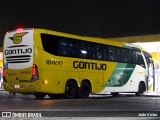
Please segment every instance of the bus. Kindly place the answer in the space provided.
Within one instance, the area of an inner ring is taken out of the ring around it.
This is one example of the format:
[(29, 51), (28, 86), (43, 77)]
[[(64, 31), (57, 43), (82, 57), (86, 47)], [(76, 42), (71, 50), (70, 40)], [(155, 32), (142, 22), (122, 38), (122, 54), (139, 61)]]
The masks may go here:
[(113, 41), (103, 38), (98, 38), (81, 36), (65, 33), (45, 29), (31, 28), (26, 28), (22, 29), (19, 29), (7, 32), (4, 38), (3, 52), (4, 56), (3, 63), (3, 84), (4, 90), (12, 93), (16, 93), (29, 94), (33, 95), (37, 98), (43, 98), (47, 95), (51, 98), (64, 98), (68, 99), (81, 98), (88, 98), (90, 94), (105, 94), (109, 91), (112, 95), (116, 95), (119, 93), (127, 92), (136, 93), (136, 95), (141, 95), (147, 90), (149, 81), (154, 79), (154, 67), (151, 55), (147, 52), (141, 48), (135, 45), (127, 43), (121, 42)]

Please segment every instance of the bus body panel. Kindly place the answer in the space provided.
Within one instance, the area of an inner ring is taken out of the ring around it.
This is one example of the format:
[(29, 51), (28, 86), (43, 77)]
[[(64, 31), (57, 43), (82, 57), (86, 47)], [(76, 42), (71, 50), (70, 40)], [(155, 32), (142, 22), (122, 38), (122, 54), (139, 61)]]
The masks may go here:
[[(136, 65), (138, 66), (136, 66), (132, 68), (129, 69), (133, 69), (133, 73), (132, 74), (128, 74), (128, 78), (129, 77), (124, 85), (110, 86), (107, 87), (102, 91), (96, 94), (107, 94), (109, 92), (119, 92), (117, 93), (122, 92), (137, 92), (139, 88), (138, 88), (140, 81), (144, 81), (144, 83), (146, 79), (145, 70), (143, 67)], [(121, 77), (126, 77), (126, 75), (121, 73), (122, 74), (119, 74), (117, 71), (117, 75), (122, 75), (123, 76), (118, 76), (116, 80), (118, 84), (119, 80), (120, 80), (124, 79)], [(114, 76), (116, 75), (111, 74)]]
[[(103, 85), (104, 81), (104, 77), (107, 78), (109, 78), (109, 76), (112, 69), (113, 71), (116, 64), (116, 63), (111, 62), (110, 64), (107, 64), (107, 62), (98, 61), (92, 60), (80, 60), (80, 62), (78, 58), (71, 58), (55, 56), (52, 55), (43, 51), (42, 54), (42, 80), (47, 80), (49, 81), (48, 84), (41, 88), (46, 92), (50, 93), (64, 93), (66, 81), (72, 79), (76, 80), (79, 87), (83, 79), (84, 80), (89, 80), (92, 84), (92, 90), (93, 92), (100, 91), (104, 89)], [(106, 70), (95, 70), (88, 67), (89, 66), (85, 67), (81, 64), (84, 63), (97, 63), (98, 65), (100, 64), (104, 64), (108, 65), (107, 66)], [(109, 74), (106, 74), (107, 73)]]

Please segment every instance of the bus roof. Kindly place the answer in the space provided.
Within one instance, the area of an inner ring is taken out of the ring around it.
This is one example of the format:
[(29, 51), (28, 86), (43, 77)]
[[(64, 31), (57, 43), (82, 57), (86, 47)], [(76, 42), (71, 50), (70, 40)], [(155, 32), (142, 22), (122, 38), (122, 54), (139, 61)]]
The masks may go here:
[(146, 51), (146, 50), (137, 45), (131, 43), (127, 43), (118, 41), (112, 40), (106, 38), (94, 37), (84, 36), (78, 35), (67, 33), (57, 31), (53, 30), (44, 29), (38, 28), (18, 28), (18, 29), (10, 31), (9, 31), (6, 33), (15, 31), (22, 32), (20, 31), (31, 29), (29, 30), (39, 31), (41, 33), (45, 32), (46, 33), (59, 36), (64, 37), (75, 39), (90, 41), (98, 43), (106, 44), (109, 45), (121, 47), (133, 49), (140, 49)]

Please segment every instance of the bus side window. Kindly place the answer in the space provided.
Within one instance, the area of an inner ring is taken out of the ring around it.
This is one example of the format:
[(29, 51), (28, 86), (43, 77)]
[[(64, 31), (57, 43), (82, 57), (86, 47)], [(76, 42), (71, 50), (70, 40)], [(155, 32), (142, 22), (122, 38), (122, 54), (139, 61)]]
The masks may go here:
[(103, 46), (103, 52), (102, 50), (103, 60), (108, 60), (108, 47), (107, 46)]
[(77, 41), (79, 40), (75, 41), (74, 46), (76, 47), (74, 48), (75, 54), (76, 59), (77, 58), (81, 58), (81, 54), (80, 43), (82, 41)]
[(74, 57), (75, 55), (75, 45), (73, 40), (68, 40), (68, 44), (67, 55), (69, 57)]
[(75, 53), (74, 46), (75, 48), (75, 45), (73, 41), (71, 40), (73, 39), (69, 39), (65, 38), (67, 39), (63, 38), (61, 38), (57, 41), (59, 41), (59, 47), (57, 48), (59, 48), (58, 52), (59, 50), (59, 55), (62, 56), (70, 57), (74, 57)]
[(41, 37), (43, 48), (45, 51), (51, 54), (58, 55), (58, 40), (57, 42), (58, 37), (53, 35), (46, 34), (42, 33), (41, 36)]
[(93, 51), (92, 49), (93, 53), (93, 59), (98, 60), (102, 60), (102, 46), (99, 44), (93, 43)]
[(140, 51), (134, 50), (133, 51), (133, 63), (135, 64), (142, 65), (140, 66), (145, 67), (144, 61), (142, 55)]
[(81, 58), (87, 58), (87, 48), (85, 47), (87, 47), (85, 43), (86, 42), (81, 42), (80, 46), (81, 56), (80, 54)]
[(115, 61), (119, 62), (120, 60), (120, 49), (121, 48), (115, 47), (115, 57), (114, 55)]
[(108, 60), (112, 61), (116, 60), (114, 58), (114, 49), (111, 47), (109, 47), (108, 54)]
[(133, 49), (132, 55), (133, 53), (133, 62), (134, 64), (138, 64), (138, 52), (134, 50)]
[(91, 44), (92, 43), (88, 42), (81, 41), (80, 44), (80, 58), (91, 58)]
[(67, 41), (65, 39), (61, 38), (59, 39), (58, 40), (59, 44), (58, 45), (58, 55), (63, 56), (67, 56), (67, 46), (68, 48)]
[[(143, 51), (143, 53), (147, 63), (149, 69), (153, 69), (154, 68), (153, 59), (152, 61), (152, 56), (148, 53)], [(157, 65), (157, 67), (158, 67), (158, 66)]]
[(90, 42), (88, 42), (86, 43), (87, 47), (87, 57), (88, 59), (92, 59), (92, 43)]
[(132, 51), (129, 49), (127, 49), (121, 48), (121, 62), (130, 63), (132, 62)]
[(144, 60), (141, 53), (140, 52), (138, 58), (139, 56), (139, 60), (138, 64), (143, 67), (145, 68), (145, 65)]
[(113, 47), (109, 46), (108, 49), (108, 60), (113, 61), (119, 61), (120, 59), (120, 49), (116, 47)]

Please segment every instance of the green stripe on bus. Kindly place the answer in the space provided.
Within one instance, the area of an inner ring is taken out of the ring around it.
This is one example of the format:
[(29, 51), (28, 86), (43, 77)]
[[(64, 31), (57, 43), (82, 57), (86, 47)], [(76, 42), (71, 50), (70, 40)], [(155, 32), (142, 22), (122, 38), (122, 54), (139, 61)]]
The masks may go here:
[(134, 71), (136, 65), (134, 64), (119, 63), (118, 63), (115, 69), (111, 75), (111, 76), (107, 82), (102, 86), (105, 87), (120, 87), (126, 84), (130, 78), (133, 72), (133, 69)]

